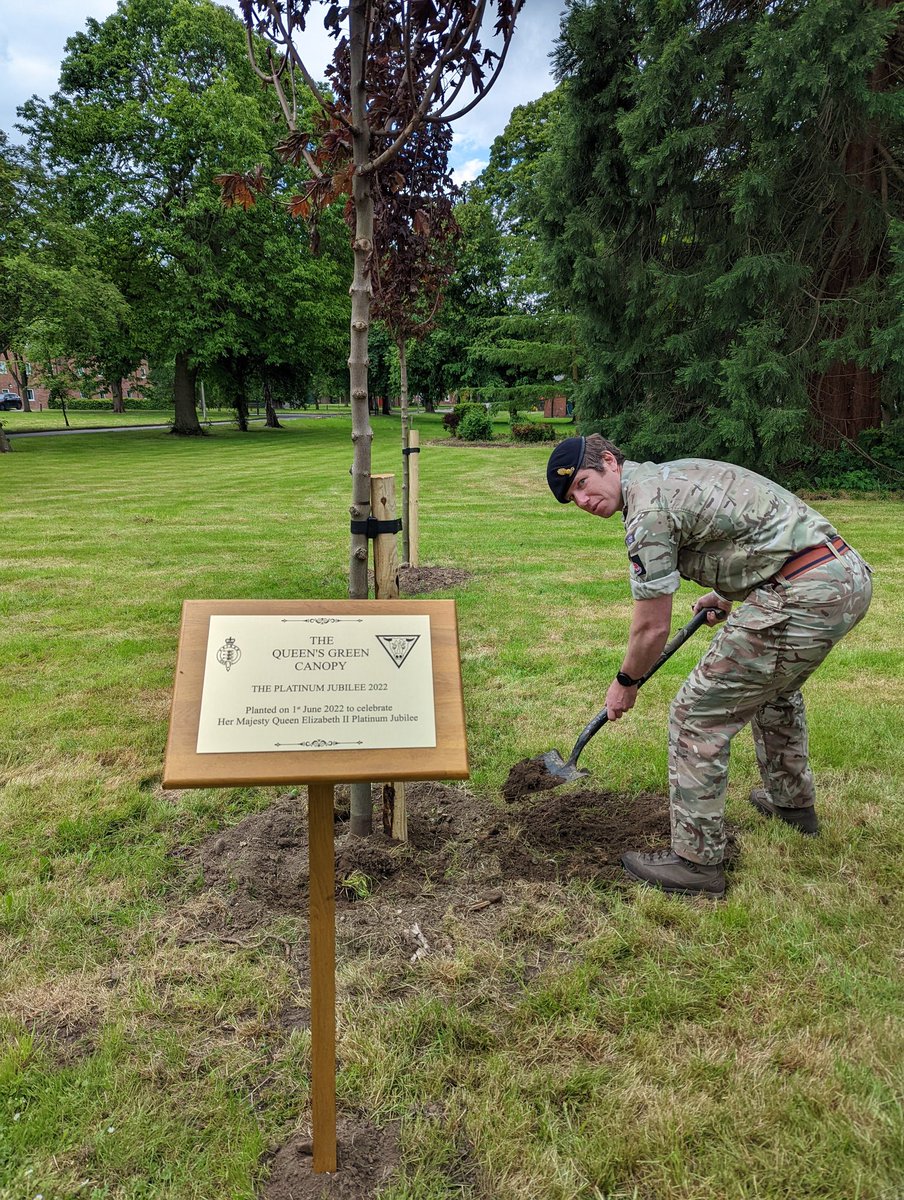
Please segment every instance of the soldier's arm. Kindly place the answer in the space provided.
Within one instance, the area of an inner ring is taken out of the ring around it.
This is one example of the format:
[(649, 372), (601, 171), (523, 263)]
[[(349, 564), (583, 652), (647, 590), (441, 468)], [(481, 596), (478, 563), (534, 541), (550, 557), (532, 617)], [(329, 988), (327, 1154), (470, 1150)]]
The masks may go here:
[[(628, 647), (621, 666), (621, 671), (633, 678), (641, 678), (657, 660), (665, 646), (670, 628), (673, 596), (669, 594), (646, 600), (636, 600), (634, 604)], [(609, 686), (606, 698), (606, 705), (610, 720), (617, 720), (634, 706), (637, 694), (637, 686), (625, 687), (616, 679)]]
[(634, 678), (639, 678), (656, 662), (666, 643), (670, 629), (673, 600), (673, 593), (645, 600), (636, 600), (634, 604), (627, 651), (620, 670)]

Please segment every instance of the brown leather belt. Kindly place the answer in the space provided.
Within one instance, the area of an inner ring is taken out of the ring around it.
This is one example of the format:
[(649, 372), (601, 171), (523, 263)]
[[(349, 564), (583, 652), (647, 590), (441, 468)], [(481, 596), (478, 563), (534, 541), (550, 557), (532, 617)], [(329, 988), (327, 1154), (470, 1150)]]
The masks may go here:
[(776, 578), (789, 581), (811, 569), (816, 566), (830, 561), (838, 556), (842, 556), (849, 552), (850, 548), (841, 537), (837, 535), (831, 539), (831, 545), (835, 547), (837, 555), (829, 548), (829, 544), (825, 543), (804, 550), (788, 558), (776, 574)]

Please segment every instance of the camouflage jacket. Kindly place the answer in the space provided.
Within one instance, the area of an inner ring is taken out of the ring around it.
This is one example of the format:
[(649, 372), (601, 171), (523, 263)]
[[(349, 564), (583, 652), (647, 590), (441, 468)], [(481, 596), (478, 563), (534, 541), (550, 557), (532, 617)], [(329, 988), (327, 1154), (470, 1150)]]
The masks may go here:
[(623, 514), (631, 572), (631, 588), (634, 599), (647, 599), (670, 594), (679, 588), (681, 578), (689, 579), (731, 600), (742, 600), (752, 589), (775, 574), (792, 554), (825, 541), (837, 533), (830, 523), (796, 496), (763, 476), (729, 463), (698, 459), (684, 459), (663, 464), (624, 462), (622, 473)]

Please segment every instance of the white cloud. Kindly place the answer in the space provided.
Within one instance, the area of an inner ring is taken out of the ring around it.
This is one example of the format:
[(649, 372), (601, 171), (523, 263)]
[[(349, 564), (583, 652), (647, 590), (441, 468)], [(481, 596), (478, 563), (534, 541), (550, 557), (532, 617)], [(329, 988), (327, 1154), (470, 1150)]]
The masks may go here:
[(487, 165), (487, 158), (472, 158), (463, 162), (452, 170), (451, 172), (454, 183), (459, 186), (467, 182), (474, 181)]

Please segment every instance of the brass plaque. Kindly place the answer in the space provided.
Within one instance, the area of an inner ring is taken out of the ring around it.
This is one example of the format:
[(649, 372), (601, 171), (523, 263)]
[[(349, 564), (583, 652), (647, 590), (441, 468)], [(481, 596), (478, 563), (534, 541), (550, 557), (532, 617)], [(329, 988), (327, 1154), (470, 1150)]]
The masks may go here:
[(186, 601), (184, 608), (163, 785), (177, 787), (304, 782), (437, 778), (464, 778), (468, 776), (455, 601), (367, 601)]

